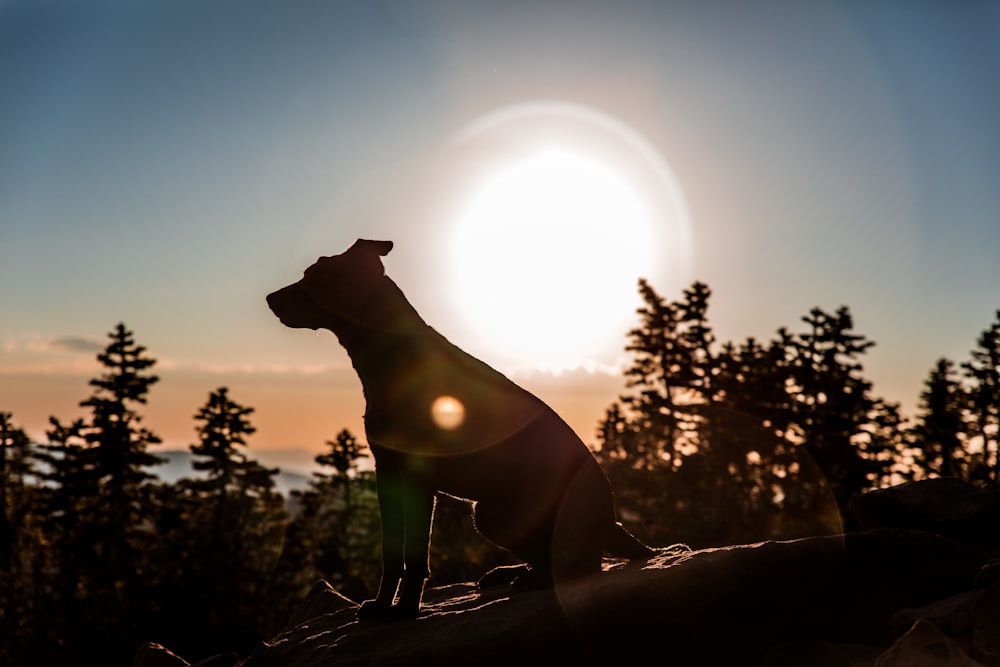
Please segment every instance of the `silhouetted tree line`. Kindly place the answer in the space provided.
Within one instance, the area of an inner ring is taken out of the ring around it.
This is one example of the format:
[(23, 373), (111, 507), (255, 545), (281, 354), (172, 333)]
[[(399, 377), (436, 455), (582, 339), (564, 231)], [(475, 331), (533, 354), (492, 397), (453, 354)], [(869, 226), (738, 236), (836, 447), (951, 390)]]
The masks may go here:
[(914, 423), (905, 423), (898, 406), (872, 394), (872, 383), (863, 376), (862, 358), (874, 343), (853, 331), (853, 320), (847, 306), (830, 313), (816, 307), (802, 318), (802, 330), (778, 329), (773, 340), (718, 343), (708, 322), (709, 286), (696, 281), (677, 302), (665, 300), (647, 281), (640, 281), (640, 325), (628, 333), (632, 363), (625, 371), (627, 392), (609, 407), (598, 429), (598, 456), (612, 480), (622, 521), (654, 544), (680, 540), (699, 547), (851, 529), (848, 503), (853, 495), (864, 490), (932, 476), (956, 476), (978, 484), (1000, 484), (1000, 316), (979, 338), (969, 360), (960, 364), (941, 358), (925, 382)]
[[(66, 424), (52, 416), (45, 443), (33, 443), (8, 413), (0, 412), (0, 665), (82, 664), (127, 665), (141, 643), (156, 640), (191, 658), (231, 651), (247, 654), (255, 643), (278, 633), (315, 580), (325, 578), (356, 600), (373, 596), (379, 577), (379, 518), (373, 471), (358, 466), (367, 449), (348, 431), (343, 429), (316, 459), (319, 468), (305, 488), (284, 499), (274, 488), (277, 471), (248, 458), (244, 448), (255, 430), (249, 419), (254, 410), (233, 401), (226, 386), (215, 389), (194, 416), (197, 441), (190, 445), (192, 475), (168, 484), (155, 475), (155, 467), (166, 461), (148, 451), (160, 438), (143, 426), (139, 410), (158, 378), (149, 371), (156, 363), (122, 323), (111, 332), (108, 347), (97, 356), (103, 372), (89, 382), (94, 393), (81, 403), (91, 415)], [(437, 582), (468, 580), (481, 574), (480, 568), (511, 562), (507, 556), (474, 534), (467, 505), (443, 498), (438, 507), (433, 552)]]
[[(93, 393), (81, 403), (90, 415), (67, 424), (52, 416), (46, 442), (34, 444), (7, 413), (0, 412), (0, 665), (127, 664), (141, 642), (158, 641), (193, 659), (229, 650), (246, 654), (255, 643), (278, 632), (315, 579), (325, 578), (354, 600), (371, 596), (377, 584), (379, 565), (378, 510), (373, 471), (359, 464), (367, 455), (365, 447), (346, 429), (327, 442), (307, 487), (284, 498), (274, 489), (276, 473), (246, 456), (253, 409), (234, 402), (225, 386), (214, 390), (196, 413), (191, 475), (168, 484), (154, 474), (162, 459), (148, 451), (160, 438), (143, 426), (140, 409), (158, 378), (150, 372), (155, 362), (122, 323), (98, 357), (103, 372), (89, 382)], [(667, 301), (642, 280), (640, 322), (628, 335), (632, 364), (625, 370), (626, 392), (608, 410), (598, 429), (597, 455), (614, 483), (621, 519), (650, 543), (704, 546), (839, 531), (850, 495), (871, 488), (927, 476), (954, 475), (981, 484), (1000, 484), (1000, 313), (964, 363), (940, 360), (927, 377), (914, 424), (904, 422), (897, 406), (873, 396), (860, 360), (873, 343), (855, 333), (849, 309), (810, 311), (800, 332), (780, 329), (770, 342), (718, 343), (708, 322), (709, 287), (695, 282), (676, 303)], [(473, 531), (468, 505), (442, 496), (438, 501), (433, 538), (431, 585), (474, 579), (491, 567), (512, 561)]]

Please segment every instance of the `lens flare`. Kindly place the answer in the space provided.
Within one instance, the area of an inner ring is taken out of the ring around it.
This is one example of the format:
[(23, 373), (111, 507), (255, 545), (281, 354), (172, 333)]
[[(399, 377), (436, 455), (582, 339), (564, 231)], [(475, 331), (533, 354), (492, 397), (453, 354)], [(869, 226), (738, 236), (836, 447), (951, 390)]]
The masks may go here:
[(465, 410), (463, 404), (457, 399), (451, 396), (441, 396), (434, 400), (431, 407), (431, 415), (435, 425), (444, 430), (453, 430), (459, 427), (464, 422), (465, 416)]

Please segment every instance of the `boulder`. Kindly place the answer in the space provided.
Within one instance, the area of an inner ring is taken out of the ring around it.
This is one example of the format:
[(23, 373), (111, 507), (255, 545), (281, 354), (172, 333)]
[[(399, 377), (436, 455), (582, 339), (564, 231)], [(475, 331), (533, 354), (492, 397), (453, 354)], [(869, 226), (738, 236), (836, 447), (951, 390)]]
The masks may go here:
[(969, 589), (986, 559), (980, 552), (938, 536), (912, 531), (879, 530), (870, 532), (708, 549), (681, 555), (662, 555), (645, 562), (616, 568), (552, 590), (513, 594), (502, 588), (480, 590), (470, 583), (428, 589), (420, 617), (392, 623), (355, 621), (354, 606), (323, 583), (314, 588), (289, 628), (273, 640), (261, 644), (241, 663), (242, 667), (305, 667), (315, 665), (490, 665), (533, 664), (553, 660), (581, 665), (603, 665), (645, 661), (652, 654), (660, 663), (756, 665), (777, 647), (810, 644), (858, 645), (868, 658), (893, 646), (892, 615), (899, 609), (922, 606)]
[(191, 664), (162, 645), (155, 643), (147, 643), (139, 648), (133, 660), (132, 667), (233, 667), (240, 661), (240, 657), (233, 653), (219, 654)]
[(975, 603), (972, 616), (972, 653), (975, 657), (991, 667), (1000, 666), (1000, 582), (985, 590), (983, 595)]
[(884, 651), (884, 648), (853, 644), (836, 644), (825, 642), (790, 642), (775, 645), (769, 649), (757, 667), (872, 667)]
[(981, 488), (956, 478), (932, 478), (857, 494), (850, 500), (849, 509), (860, 529), (895, 528), (931, 532), (1000, 555), (1000, 492), (993, 488)]
[(147, 643), (140, 647), (137, 652), (132, 663), (133, 667), (190, 667), (190, 663), (160, 644), (156, 643)]
[(875, 667), (984, 667), (967, 655), (958, 644), (929, 621), (919, 620), (895, 643), (891, 649), (879, 657), (875, 663)]

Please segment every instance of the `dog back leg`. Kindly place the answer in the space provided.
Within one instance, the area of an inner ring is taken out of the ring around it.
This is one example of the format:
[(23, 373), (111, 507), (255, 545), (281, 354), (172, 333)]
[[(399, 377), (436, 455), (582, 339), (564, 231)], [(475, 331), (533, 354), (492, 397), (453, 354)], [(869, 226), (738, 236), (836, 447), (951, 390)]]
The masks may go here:
[(569, 486), (554, 518), (551, 563), (551, 571), (556, 583), (580, 578), (600, 571), (602, 560), (610, 538), (609, 529), (614, 522), (614, 510), (610, 484), (597, 462), (591, 459), (583, 462)]
[(517, 584), (517, 588), (523, 588), (530, 581), (536, 582), (527, 588), (538, 588), (551, 585), (550, 562), (552, 547), (552, 537), (551, 522), (537, 516), (538, 508), (517, 507), (505, 503), (481, 501), (475, 505), (474, 514), (475, 526), (482, 535), (498, 546), (510, 552), (527, 563), (519, 565), (501, 566), (491, 570), (481, 577), (478, 583), (480, 587)]

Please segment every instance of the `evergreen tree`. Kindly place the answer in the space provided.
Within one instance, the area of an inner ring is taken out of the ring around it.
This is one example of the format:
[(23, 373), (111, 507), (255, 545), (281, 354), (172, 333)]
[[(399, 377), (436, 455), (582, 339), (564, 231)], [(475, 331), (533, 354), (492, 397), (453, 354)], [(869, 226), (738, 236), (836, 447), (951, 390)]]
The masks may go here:
[(24, 659), (34, 625), (37, 621), (32, 597), (37, 567), (34, 556), (38, 554), (40, 544), (31, 525), (29, 486), (31, 471), (30, 450), (31, 442), (23, 430), (13, 424), (11, 413), (0, 412), (0, 664), (15, 663)]
[[(248, 419), (253, 410), (232, 400), (225, 386), (211, 392), (206, 402), (195, 415), (198, 442), (191, 445), (194, 471), (205, 473), (203, 477), (178, 481), (177, 495), (169, 499), (161, 509), (160, 524), (173, 538), (177, 548), (191, 556), (188, 568), (182, 575), (185, 591), (164, 590), (166, 595), (179, 594), (174, 602), (178, 607), (194, 609), (186, 619), (174, 619), (179, 635), (193, 634), (196, 628), (209, 629), (217, 644), (228, 650), (244, 651), (276, 629), (275, 607), (267, 602), (274, 598), (273, 570), (281, 549), (287, 517), (281, 495), (276, 492), (274, 478), (280, 470), (264, 467), (243, 452), (248, 437), (256, 431)], [(172, 579), (167, 577), (164, 585), (168, 587)]]
[(706, 284), (695, 281), (692, 286), (684, 291), (684, 300), (677, 304), (682, 328), (679, 336), (684, 350), (690, 364), (690, 368), (687, 373), (682, 373), (687, 389), (695, 394), (690, 400), (702, 404), (712, 403), (717, 399), (714, 383), (718, 370), (716, 357), (712, 349), (716, 341), (714, 334), (709, 325), (707, 315), (711, 290)]
[(712, 383), (716, 368), (711, 348), (714, 338), (707, 324), (707, 310), (710, 291), (706, 285), (696, 282), (684, 292), (685, 301), (668, 303), (646, 280), (639, 280), (639, 289), (644, 305), (638, 310), (640, 326), (631, 330), (626, 351), (632, 352), (632, 363), (625, 371), (626, 385), (631, 392), (621, 398), (632, 426), (628, 435), (634, 440), (629, 446), (632, 455), (638, 458), (640, 467), (657, 467), (665, 463), (672, 468), (678, 467), (683, 457), (697, 447), (698, 418), (690, 406), (710, 403), (714, 397)]
[(870, 393), (871, 384), (860, 375), (862, 368), (859, 359), (874, 343), (852, 332), (853, 320), (847, 307), (842, 307), (832, 314), (815, 307), (803, 320), (809, 328), (801, 334), (790, 334), (784, 329), (779, 330), (779, 336), (786, 351), (789, 374), (786, 386), (790, 401), (792, 423), (785, 437), (804, 448), (823, 472), (842, 513), (846, 514), (847, 504), (853, 494), (870, 487), (885, 474), (883, 442), (867, 436), (866, 431), (877, 405)]
[[(871, 396), (871, 384), (863, 378), (860, 357), (874, 344), (852, 331), (853, 321), (846, 306), (830, 314), (816, 307), (803, 319), (808, 329), (798, 334), (780, 328), (776, 339), (764, 345), (751, 338), (740, 345), (727, 343), (718, 348), (706, 315), (711, 291), (703, 284), (695, 282), (678, 302), (667, 302), (645, 281), (640, 281), (640, 325), (629, 333), (628, 350), (634, 358), (625, 372), (629, 393), (609, 408), (598, 428), (599, 457), (617, 489), (624, 520), (633, 515), (643, 526), (650, 516), (658, 527), (672, 524), (683, 532), (666, 538), (700, 544), (718, 543), (734, 538), (733, 516), (742, 516), (747, 524), (767, 524), (767, 533), (743, 537), (783, 537), (840, 529), (842, 515), (852, 494), (892, 480), (894, 462), (904, 446), (898, 407)], [(709, 504), (691, 502), (694, 497), (713, 499)]]
[(278, 469), (267, 469), (255, 461), (248, 459), (241, 449), (247, 446), (246, 438), (256, 431), (249, 421), (249, 415), (255, 412), (253, 408), (245, 407), (231, 400), (226, 387), (221, 387), (211, 393), (207, 402), (195, 415), (199, 442), (191, 446), (194, 470), (207, 473), (207, 479), (193, 482), (193, 486), (207, 495), (221, 498), (264, 497), (273, 491), (274, 485), (273, 477), (278, 473)]
[(639, 288), (644, 304), (639, 310), (640, 326), (630, 331), (626, 351), (633, 353), (632, 364), (625, 372), (626, 386), (633, 392), (622, 398), (638, 436), (631, 450), (639, 466), (654, 467), (665, 457), (673, 464), (673, 449), (680, 427), (676, 401), (677, 397), (675, 373), (688, 365), (682, 355), (677, 335), (678, 315), (676, 306), (659, 295), (648, 282), (640, 279)]
[(785, 346), (779, 341), (772, 341), (765, 346), (752, 337), (737, 345), (726, 342), (718, 356), (718, 373), (716, 384), (721, 404), (726, 408), (755, 417), (767, 428), (782, 436), (787, 432), (790, 419), (791, 400), (785, 386), (789, 371)]
[(1000, 484), (1000, 311), (997, 311), (994, 323), (982, 333), (977, 341), (977, 346), (971, 353), (971, 360), (962, 366), (970, 383), (969, 406), (972, 428), (981, 448), (983, 460), (981, 468), (970, 472), (975, 479)]
[(866, 423), (861, 424), (860, 433), (854, 437), (853, 441), (868, 470), (866, 488), (882, 488), (914, 478), (912, 467), (905, 462), (906, 452), (912, 447), (907, 432), (906, 421), (902, 415), (899, 404), (886, 401), (881, 398), (874, 398)]
[(315, 460), (320, 466), (333, 468), (335, 474), (317, 473), (317, 479), (328, 481), (342, 488), (344, 507), (350, 507), (350, 479), (358, 471), (358, 463), (365, 455), (364, 448), (350, 431), (345, 428), (338, 433), (334, 441), (326, 441), (325, 443), (329, 448), (329, 452), (315, 456)]
[(51, 586), (49, 601), (49, 617), (55, 626), (65, 628), (78, 628), (81, 624), (80, 600), (86, 600), (93, 594), (95, 574), (103, 565), (96, 557), (83, 527), (102, 509), (97, 503), (98, 493), (97, 481), (90, 472), (87, 444), (83, 436), (85, 425), (81, 418), (65, 425), (54, 417), (50, 417), (46, 443), (38, 445), (37, 458), (41, 464), (38, 475), (41, 484), (39, 490), (39, 505), (44, 533), (49, 546)]
[(131, 644), (144, 616), (143, 610), (150, 602), (142, 592), (150, 561), (146, 557), (155, 539), (151, 498), (155, 477), (146, 469), (163, 461), (148, 452), (147, 448), (160, 442), (157, 436), (141, 425), (142, 418), (136, 408), (146, 402), (149, 389), (159, 379), (146, 371), (157, 362), (145, 355), (146, 349), (135, 343), (133, 333), (121, 323), (109, 335), (110, 343), (97, 357), (104, 371), (88, 383), (94, 388), (92, 396), (79, 404), (92, 412), (82, 434), (88, 446), (82, 450), (82, 465), (73, 457), (59, 464), (74, 467), (67, 474), (82, 474), (77, 482), (82, 490), (93, 495), (76, 499), (80, 509), (80, 582), (87, 587), (79, 593), (87, 610), (86, 627), (78, 629), (79, 651), (94, 652), (122, 659), (135, 649)]
[(137, 404), (145, 404), (150, 387), (160, 379), (145, 372), (157, 362), (145, 355), (146, 348), (135, 343), (133, 333), (120, 322), (109, 335), (111, 343), (96, 357), (106, 371), (89, 382), (95, 389), (93, 395), (79, 405), (91, 408), (92, 415), (84, 436), (90, 445), (91, 472), (98, 485), (107, 525), (114, 530), (127, 532), (138, 528), (144, 520), (144, 486), (156, 477), (145, 469), (163, 463), (161, 459), (149, 453), (147, 447), (160, 443), (159, 437), (140, 425), (142, 418), (136, 410)]
[(307, 489), (293, 494), (298, 510), (290, 530), (292, 548), (303, 549), (299, 554), (289, 553), (291, 560), (301, 560), (310, 574), (308, 578), (298, 580), (298, 586), (310, 585), (315, 578), (325, 578), (348, 596), (360, 599), (373, 595), (379, 572), (378, 511), (373, 471), (360, 469), (360, 462), (367, 456), (366, 449), (348, 429), (342, 429), (333, 440), (325, 441), (326, 451), (314, 457), (321, 469), (314, 472)]
[(955, 377), (956, 369), (954, 363), (947, 359), (940, 358), (924, 383), (924, 388), (920, 395), (916, 423), (911, 430), (916, 457), (915, 464), (921, 476), (956, 476), (962, 473), (965, 424), (964, 412), (968, 397), (960, 381)]
[(14, 547), (24, 523), (27, 511), (27, 503), (28, 477), (31, 473), (30, 450), (30, 440), (23, 430), (15, 426), (10, 413), (0, 412), (0, 570), (9, 572), (13, 568), (15, 552)]

